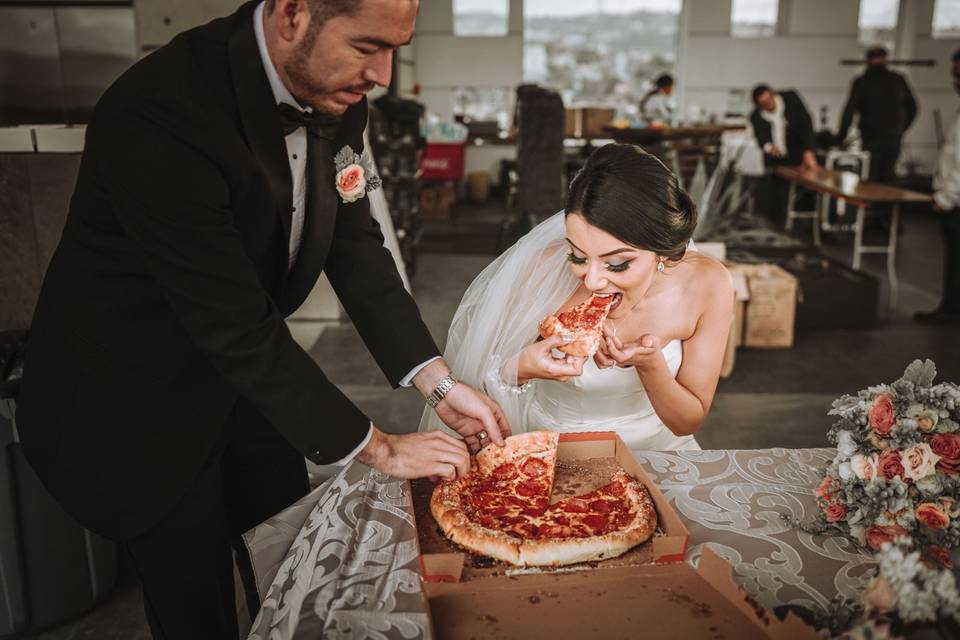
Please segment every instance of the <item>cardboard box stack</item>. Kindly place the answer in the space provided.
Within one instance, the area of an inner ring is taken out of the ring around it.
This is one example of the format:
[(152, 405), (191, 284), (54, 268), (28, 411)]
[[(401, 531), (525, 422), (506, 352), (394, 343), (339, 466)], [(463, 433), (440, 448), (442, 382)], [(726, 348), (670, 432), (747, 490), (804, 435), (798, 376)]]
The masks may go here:
[(736, 284), (739, 277), (746, 283), (747, 295), (742, 312), (742, 334), (735, 329), (736, 337), (743, 346), (768, 348), (789, 347), (793, 345), (797, 295), (798, 288), (796, 277), (776, 265), (770, 264), (749, 265), (739, 264), (727, 264)]
[(420, 189), (420, 210), (423, 217), (427, 219), (442, 220), (449, 219), (451, 206), (456, 202), (456, 188), (453, 182), (426, 183)]

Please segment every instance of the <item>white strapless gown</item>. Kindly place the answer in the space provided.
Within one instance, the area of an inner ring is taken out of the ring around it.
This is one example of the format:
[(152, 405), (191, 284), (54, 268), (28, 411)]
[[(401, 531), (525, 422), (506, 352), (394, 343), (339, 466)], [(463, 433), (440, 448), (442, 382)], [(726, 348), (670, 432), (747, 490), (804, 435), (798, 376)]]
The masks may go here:
[[(601, 370), (590, 357), (584, 366), (582, 375), (564, 383), (539, 379), (530, 391), (534, 394), (527, 415), (528, 430), (542, 428), (562, 432), (597, 431), (616, 431), (630, 449), (659, 451), (672, 450), (699, 450), (700, 446), (692, 435), (676, 436), (663, 423), (655, 411), (635, 370), (616, 367)], [(666, 345), (662, 351), (669, 369), (675, 378), (682, 361), (682, 341), (674, 340)]]

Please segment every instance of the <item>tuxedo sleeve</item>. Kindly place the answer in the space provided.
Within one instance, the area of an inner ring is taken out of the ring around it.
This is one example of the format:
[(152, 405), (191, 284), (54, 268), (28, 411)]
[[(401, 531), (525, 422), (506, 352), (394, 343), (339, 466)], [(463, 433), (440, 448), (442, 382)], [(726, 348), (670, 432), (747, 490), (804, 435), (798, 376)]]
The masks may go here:
[(350, 454), (369, 433), (370, 420), (341, 393), (294, 340), (272, 299), (264, 288), (237, 229), (231, 204), (235, 191), (217, 165), (191, 139), (146, 109), (102, 121), (91, 144), (101, 183), (123, 229), (129, 237), (152, 282), (158, 286), (182, 326), (203, 355), (239, 393), (250, 401), (299, 451), (318, 464), (328, 463)]
[[(391, 253), (383, 246), (384, 238), (370, 211), (368, 196), (351, 203), (341, 203), (338, 210), (333, 239), (324, 269), (337, 295), (365, 343), (393, 387), (397, 387), (405, 376), (419, 365), (441, 354), (422, 319), (415, 302), (404, 286)], [(355, 151), (363, 148), (362, 129), (361, 125), (350, 145)], [(363, 123), (367, 120), (364, 110)]]
[(803, 151), (813, 151), (816, 147), (814, 125), (809, 112), (799, 94), (793, 93), (793, 99), (796, 110), (798, 126), (800, 127), (801, 139), (803, 147)]

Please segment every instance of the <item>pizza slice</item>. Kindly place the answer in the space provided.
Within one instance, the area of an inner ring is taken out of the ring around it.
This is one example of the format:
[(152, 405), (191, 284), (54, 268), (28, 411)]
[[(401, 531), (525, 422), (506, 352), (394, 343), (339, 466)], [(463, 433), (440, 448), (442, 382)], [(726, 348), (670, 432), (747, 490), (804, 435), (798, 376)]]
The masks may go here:
[(617, 293), (604, 296), (594, 294), (583, 303), (555, 316), (549, 316), (540, 322), (539, 329), (541, 337), (546, 338), (556, 335), (568, 335), (574, 337), (570, 343), (557, 347), (561, 351), (573, 356), (590, 357), (596, 353), (603, 338), (603, 323), (611, 311), (620, 302), (621, 294)]

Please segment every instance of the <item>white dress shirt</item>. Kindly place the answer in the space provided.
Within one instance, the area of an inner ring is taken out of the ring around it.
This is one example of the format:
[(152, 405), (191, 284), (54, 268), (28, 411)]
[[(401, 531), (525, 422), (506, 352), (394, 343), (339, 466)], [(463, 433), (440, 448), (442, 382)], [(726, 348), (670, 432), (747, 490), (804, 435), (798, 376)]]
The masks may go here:
[(938, 206), (945, 211), (960, 207), (960, 112), (955, 117), (954, 123), (941, 150), (933, 184), (934, 190), (934, 198)]
[[(288, 269), (295, 263), (303, 230), (305, 208), (306, 190), (307, 132), (302, 126), (286, 136), (285, 141), (293, 185), (293, 206), (289, 247)], [(264, 2), (260, 2), (253, 14), (255, 36), (262, 63), (275, 99), (277, 103), (284, 103), (309, 113), (313, 109), (301, 106), (282, 81), (269, 55), (265, 39), (263, 22)], [(363, 441), (349, 454), (333, 464), (345, 464), (352, 460), (368, 443), (373, 433), (373, 422)], [(412, 380), (425, 366), (440, 357), (434, 357), (412, 369), (401, 381), (400, 386), (411, 387)]]
[(771, 134), (772, 142), (765, 145), (763, 150), (769, 154), (772, 150), (769, 145), (775, 145), (779, 150), (782, 156), (788, 155), (788, 150), (786, 144), (786, 131), (785, 108), (784, 101), (778, 93), (775, 97), (775, 107), (774, 111), (770, 112), (760, 108), (760, 116), (771, 124)]

